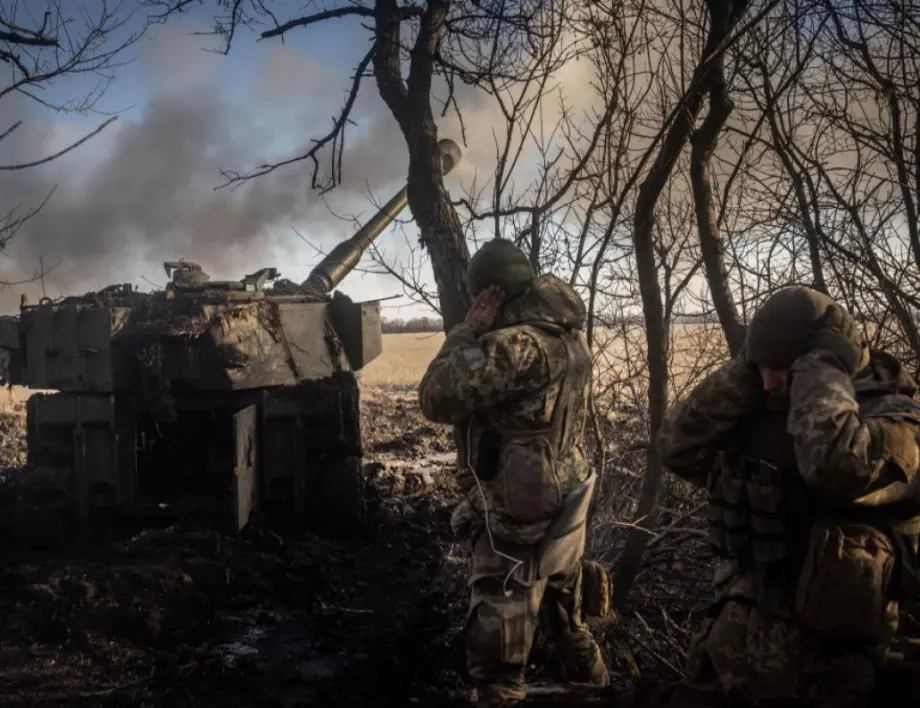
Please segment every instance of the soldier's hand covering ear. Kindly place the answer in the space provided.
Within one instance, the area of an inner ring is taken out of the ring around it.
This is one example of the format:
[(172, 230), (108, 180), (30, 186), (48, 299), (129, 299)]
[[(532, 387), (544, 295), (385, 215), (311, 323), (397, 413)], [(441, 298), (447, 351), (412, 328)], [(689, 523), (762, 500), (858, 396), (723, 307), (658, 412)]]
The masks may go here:
[(501, 312), (505, 297), (503, 291), (498, 286), (492, 285), (481, 292), (476, 297), (465, 319), (465, 323), (471, 327), (478, 336), (493, 329)]
[(857, 372), (863, 357), (864, 344), (855, 320), (834, 304), (827, 308), (823, 316), (816, 325), (816, 331), (811, 350), (826, 353), (835, 359), (845, 371), (852, 375)]

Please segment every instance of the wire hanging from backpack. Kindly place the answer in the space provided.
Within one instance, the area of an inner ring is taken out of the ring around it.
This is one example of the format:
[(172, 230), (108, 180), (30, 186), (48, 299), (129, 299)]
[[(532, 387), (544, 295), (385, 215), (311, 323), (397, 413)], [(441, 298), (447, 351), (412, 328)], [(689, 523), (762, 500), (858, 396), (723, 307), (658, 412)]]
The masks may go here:
[(471, 463), (472, 455), (472, 447), (471, 442), (473, 421), (469, 420), (466, 431), (466, 466), (476, 483), (483, 505), (483, 512), (485, 528), (491, 549), (496, 555), (513, 563), (512, 567), (505, 577), (502, 588), (506, 597), (511, 597), (513, 591), (508, 588), (509, 581), (518, 568), (524, 565), (524, 561), (501, 552), (496, 547), (489, 521), (489, 511), (487, 499), (484, 489)]

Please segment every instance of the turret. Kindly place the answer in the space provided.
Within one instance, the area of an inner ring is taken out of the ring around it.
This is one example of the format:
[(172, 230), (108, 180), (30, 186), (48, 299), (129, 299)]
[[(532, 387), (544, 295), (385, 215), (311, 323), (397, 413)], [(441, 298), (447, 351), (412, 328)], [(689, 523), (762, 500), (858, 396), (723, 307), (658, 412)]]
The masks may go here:
[[(356, 267), (364, 253), (384, 230), (401, 212), (407, 204), (407, 186), (403, 188), (389, 200), (375, 215), (350, 238), (336, 246), (314, 269), (301, 286), (305, 291), (317, 296), (329, 294)], [(461, 159), (461, 150), (455, 142), (449, 139), (441, 139), (438, 144), (441, 161), (442, 176), (451, 172)]]

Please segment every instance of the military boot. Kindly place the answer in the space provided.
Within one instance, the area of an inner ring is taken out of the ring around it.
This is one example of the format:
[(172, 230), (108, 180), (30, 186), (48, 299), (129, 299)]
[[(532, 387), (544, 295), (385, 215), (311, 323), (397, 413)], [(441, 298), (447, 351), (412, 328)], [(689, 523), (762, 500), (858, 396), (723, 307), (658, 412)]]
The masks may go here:
[(562, 657), (569, 680), (574, 683), (588, 684), (600, 687), (609, 686), (609, 678), (607, 669), (601, 649), (586, 627), (583, 632), (578, 632), (562, 637)]

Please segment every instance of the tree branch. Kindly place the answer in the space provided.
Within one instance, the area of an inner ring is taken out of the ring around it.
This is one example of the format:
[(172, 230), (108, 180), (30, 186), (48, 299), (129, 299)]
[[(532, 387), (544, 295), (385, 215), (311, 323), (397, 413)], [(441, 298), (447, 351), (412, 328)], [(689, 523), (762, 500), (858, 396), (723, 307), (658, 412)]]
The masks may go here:
[[(260, 38), (265, 39), (281, 36), (292, 29), (307, 26), (326, 20), (350, 16), (357, 16), (369, 18), (375, 17), (375, 11), (371, 8), (360, 6), (349, 6), (320, 12), (289, 21), (272, 29), (261, 33)], [(419, 7), (400, 8), (400, 15), (402, 19), (420, 15), (422, 11)]]
[[(113, 116), (95, 129), (67, 147), (47, 157), (30, 162), (11, 165), (0, 165), (0, 171), (12, 171), (25, 169), (48, 163), (66, 154), (75, 149), (99, 133), (119, 117)], [(5, 135), (9, 133), (13, 129), (10, 129)]]
[(280, 162), (260, 165), (254, 172), (243, 174), (232, 171), (222, 170), (221, 174), (227, 181), (215, 188), (217, 190), (268, 174), (280, 168), (309, 159), (314, 165), (310, 183), (314, 190), (318, 187), (319, 162), (317, 158), (318, 152), (332, 142), (331, 175), (327, 183), (322, 186), (321, 193), (325, 193), (341, 181), (341, 162), (337, 158), (343, 150), (341, 136), (348, 122), (358, 94), (361, 82), (375, 54), (375, 48), (372, 47), (357, 66), (350, 90), (344, 106), (338, 117), (334, 121), (331, 131), (319, 139), (313, 139), (314, 145), (306, 152), (300, 155)]

